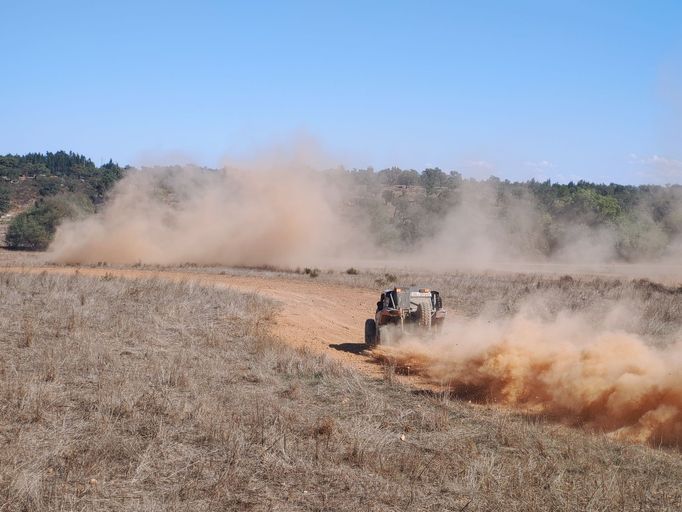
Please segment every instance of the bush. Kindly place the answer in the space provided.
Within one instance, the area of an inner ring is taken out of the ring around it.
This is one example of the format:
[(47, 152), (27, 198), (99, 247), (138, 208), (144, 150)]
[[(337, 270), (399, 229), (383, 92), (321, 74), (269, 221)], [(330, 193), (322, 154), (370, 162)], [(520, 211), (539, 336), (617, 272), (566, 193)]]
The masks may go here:
[(6, 243), (9, 248), (20, 250), (43, 250), (47, 248), (51, 240), (51, 235), (45, 225), (41, 224), (37, 217), (28, 212), (24, 212), (16, 217), (10, 225), (6, 237)]
[(79, 217), (86, 213), (92, 213), (94, 209), (92, 204), (88, 198), (79, 194), (63, 194), (39, 201), (32, 207), (15, 218), (10, 225), (5, 240), (8, 248), (18, 250), (45, 250), (49, 245), (59, 224), (65, 219)]
[(37, 179), (38, 189), (39, 195), (44, 197), (56, 195), (60, 191), (61, 185), (59, 180), (55, 178), (49, 177), (40, 177)]
[(10, 208), (10, 192), (9, 188), (3, 185), (0, 185), (0, 214), (7, 212)]
[(316, 268), (305, 268), (304, 271), (305, 274), (312, 278), (315, 278), (319, 276), (320, 270)]
[(347, 275), (348, 274), (351, 275), (355, 275), (359, 274), (359, 271), (353, 267), (352, 267), (346, 270)]

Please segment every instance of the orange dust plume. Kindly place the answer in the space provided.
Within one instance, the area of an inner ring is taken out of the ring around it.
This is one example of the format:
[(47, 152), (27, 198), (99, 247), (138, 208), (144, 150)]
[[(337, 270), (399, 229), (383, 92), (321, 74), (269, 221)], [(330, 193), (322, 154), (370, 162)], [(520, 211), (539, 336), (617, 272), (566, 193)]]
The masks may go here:
[(377, 358), (394, 361), (398, 366), (423, 375), (435, 383), (447, 386), (460, 396), (481, 401), (491, 401), (543, 414), (566, 423), (582, 426), (592, 430), (610, 432), (615, 436), (660, 445), (682, 447), (682, 342), (663, 348), (652, 347), (634, 334), (607, 328), (602, 329), (576, 314), (562, 313), (552, 320), (538, 320), (526, 312), (508, 320), (493, 320), (482, 317), (470, 320), (457, 319), (450, 322), (446, 331), (432, 339), (402, 339), (377, 349)]

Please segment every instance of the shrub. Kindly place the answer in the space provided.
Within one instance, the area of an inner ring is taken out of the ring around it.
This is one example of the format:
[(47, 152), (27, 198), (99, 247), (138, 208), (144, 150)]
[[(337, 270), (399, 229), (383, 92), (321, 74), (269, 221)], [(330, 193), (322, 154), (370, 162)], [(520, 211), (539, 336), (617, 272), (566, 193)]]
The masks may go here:
[(51, 235), (45, 225), (40, 223), (36, 216), (27, 211), (22, 213), (15, 218), (10, 225), (6, 235), (6, 243), (9, 248), (20, 250), (45, 250), (51, 241)]
[(6, 244), (10, 249), (25, 250), (45, 250), (49, 245), (59, 224), (66, 218), (75, 218), (94, 211), (93, 205), (87, 197), (79, 194), (64, 194), (38, 201), (34, 206), (18, 215), (10, 225), (6, 237)]
[(348, 274), (351, 275), (355, 275), (359, 274), (358, 270), (353, 267), (352, 267), (346, 270), (347, 275)]
[(40, 177), (36, 180), (38, 185), (38, 192), (40, 196), (44, 197), (56, 195), (60, 190), (61, 185), (59, 180), (54, 177)]
[(305, 268), (304, 271), (305, 274), (312, 278), (315, 278), (319, 276), (320, 270), (316, 268)]

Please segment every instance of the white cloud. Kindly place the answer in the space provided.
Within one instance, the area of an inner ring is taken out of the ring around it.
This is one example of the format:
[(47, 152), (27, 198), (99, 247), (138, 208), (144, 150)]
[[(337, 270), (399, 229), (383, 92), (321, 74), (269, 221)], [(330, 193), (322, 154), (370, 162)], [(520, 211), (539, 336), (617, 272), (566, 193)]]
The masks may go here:
[(554, 167), (553, 163), (547, 160), (541, 160), (537, 161), (525, 161), (524, 164), (527, 167), (537, 170), (545, 170), (550, 169)]
[(637, 174), (643, 178), (657, 182), (668, 183), (678, 183), (682, 182), (682, 160), (677, 159), (655, 154), (650, 156), (643, 156), (631, 153), (628, 158), (629, 162), (637, 167)]
[(496, 166), (491, 162), (484, 160), (466, 160), (460, 167), (465, 175), (479, 179), (488, 177), (494, 174), (496, 170)]

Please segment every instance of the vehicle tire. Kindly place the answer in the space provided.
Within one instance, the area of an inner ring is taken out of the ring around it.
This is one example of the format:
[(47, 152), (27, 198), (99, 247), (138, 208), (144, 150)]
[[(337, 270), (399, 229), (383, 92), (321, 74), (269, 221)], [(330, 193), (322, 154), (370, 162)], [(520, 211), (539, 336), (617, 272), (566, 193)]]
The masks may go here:
[(376, 323), (374, 319), (367, 319), (365, 323), (365, 344), (368, 346), (373, 346), (377, 344), (377, 328)]
[(422, 328), (429, 329), (431, 328), (432, 318), (432, 308), (430, 302), (422, 302), (418, 307), (420, 325)]

